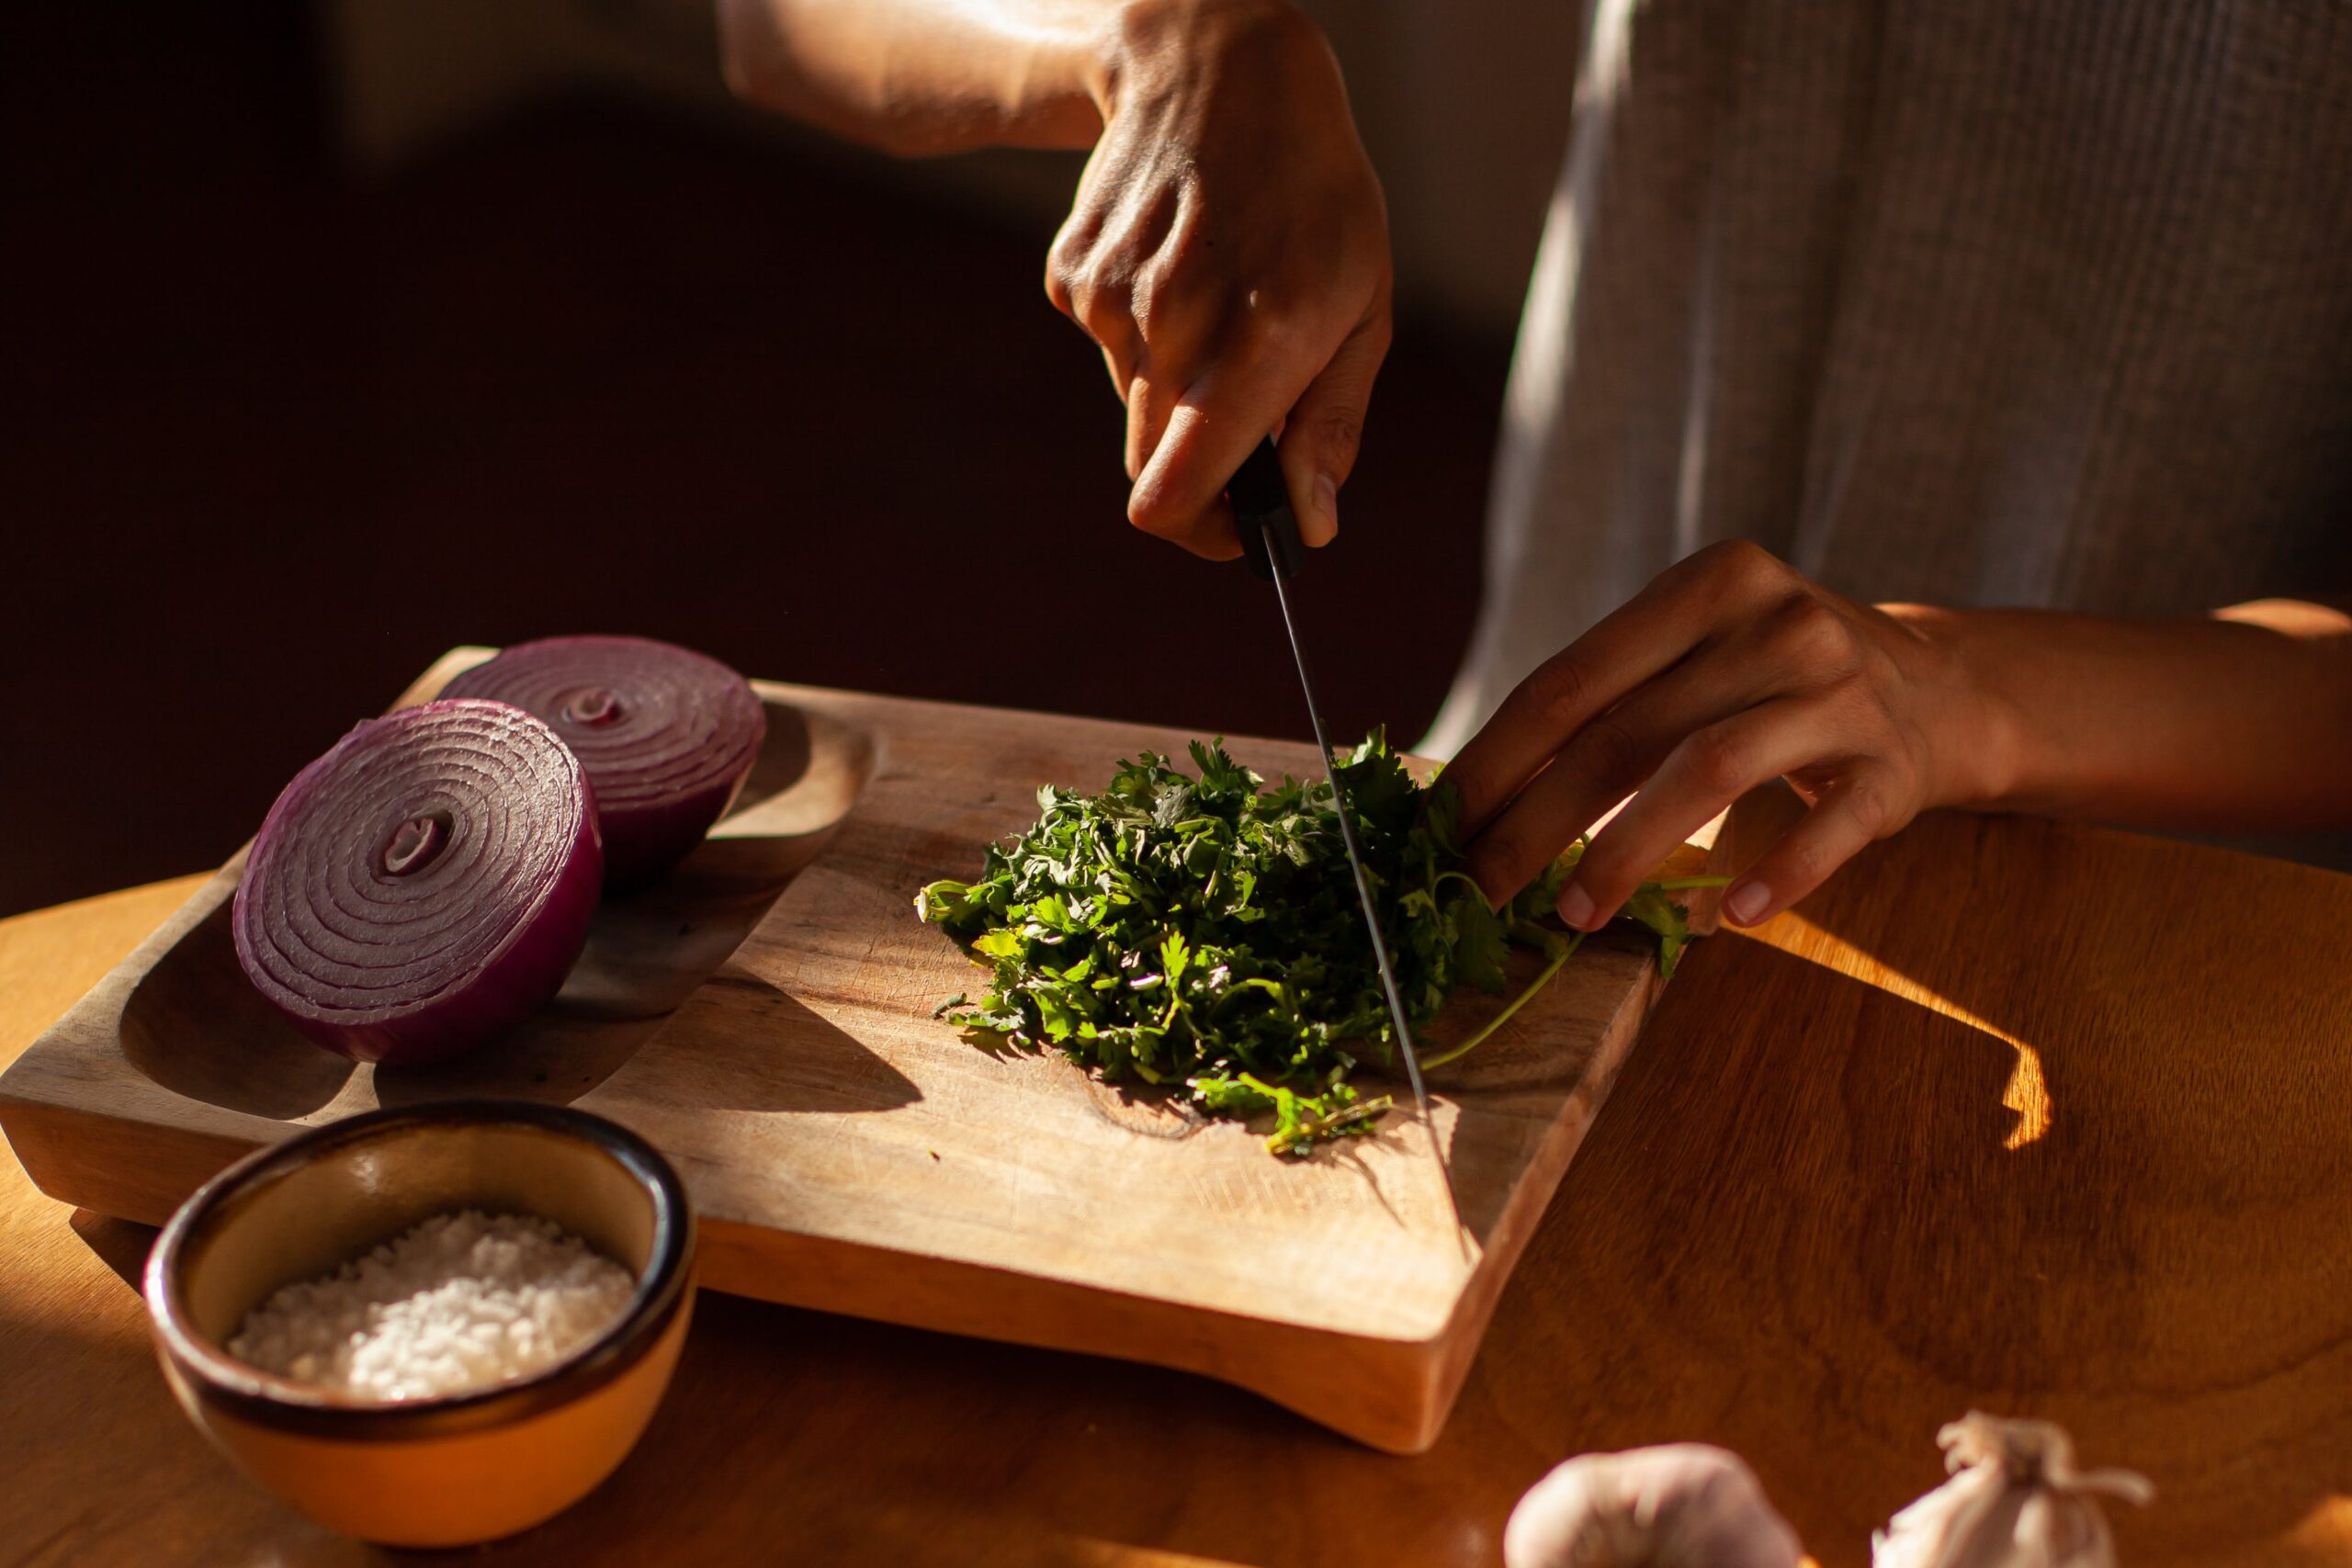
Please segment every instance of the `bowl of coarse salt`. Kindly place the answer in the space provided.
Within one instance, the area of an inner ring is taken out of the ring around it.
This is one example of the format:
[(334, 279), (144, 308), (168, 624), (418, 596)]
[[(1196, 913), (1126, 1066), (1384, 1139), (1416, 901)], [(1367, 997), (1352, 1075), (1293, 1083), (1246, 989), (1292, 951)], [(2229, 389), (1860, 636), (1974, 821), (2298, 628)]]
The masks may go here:
[(175, 1393), (196, 1423), (256, 1482), (307, 1516), (343, 1533), (390, 1545), (449, 1546), (492, 1540), (534, 1526), (582, 1498), (616, 1467), (638, 1439), (667, 1386), (690, 1318), (694, 1292), (695, 1222), (678, 1175), (652, 1146), (615, 1122), (569, 1108), (527, 1102), (461, 1101), (379, 1111), (321, 1127), (239, 1161), (199, 1190), (170, 1221), (150, 1256), (143, 1287), (159, 1356)]

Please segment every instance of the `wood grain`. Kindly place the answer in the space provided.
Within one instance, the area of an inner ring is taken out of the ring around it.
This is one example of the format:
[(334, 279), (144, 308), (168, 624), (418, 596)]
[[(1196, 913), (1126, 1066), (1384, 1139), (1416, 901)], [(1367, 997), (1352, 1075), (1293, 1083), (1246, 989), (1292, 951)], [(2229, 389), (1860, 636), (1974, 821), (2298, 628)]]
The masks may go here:
[[(719, 1290), (925, 1327), (1175, 1366), (1236, 1382), (1382, 1449), (1417, 1452), (1436, 1438), (1505, 1280), (1659, 993), (1653, 943), (1629, 932), (1599, 937), (1477, 1054), (1434, 1075), (1430, 1122), (1394, 1111), (1375, 1133), (1283, 1162), (1264, 1151), (1263, 1128), (1188, 1115), (1162, 1097), (1104, 1087), (1053, 1053), (984, 1050), (932, 1015), (941, 998), (980, 983), (980, 971), (912, 909), (912, 891), (938, 876), (976, 874), (983, 848), (1034, 821), (1040, 782), (1099, 789), (1119, 757), (1183, 750), (1184, 732), (767, 684), (769, 754), (721, 833), (650, 895), (605, 902), (582, 960), (548, 1012), (496, 1048), (449, 1067), (367, 1070), (314, 1049), (270, 1013), (238, 971), (228, 933), (234, 861), (0, 1079), (0, 1122), (42, 1190), (103, 1213), (154, 1223), (240, 1149), (380, 1103), (466, 1091), (560, 1099), (636, 1127), (681, 1165), (704, 1224), (704, 1282)], [(1312, 748), (1244, 739), (1233, 751), (1269, 776), (1320, 773)], [(1499, 1004), (1467, 996), (1429, 1032), (1432, 1048), (1476, 1026)], [(411, 689), (419, 699), (486, 650), (458, 650)], [(1448, 1149), (1451, 1192), (1430, 1149), (1432, 1135)]]
[[(1696, 946), (1522, 1257), (1442, 1438), (1416, 1459), (1378, 1456), (1229, 1388), (1175, 1373), (718, 1297), (707, 1298), (671, 1398), (632, 1461), (578, 1510), (474, 1560), (507, 1566), (766, 1561), (956, 1565), (1493, 1565), (1509, 1505), (1546, 1466), (1573, 1452), (1687, 1438), (1744, 1452), (1826, 1568), (1862, 1568), (1870, 1527), (1939, 1478), (1933, 1427), (1969, 1407), (2050, 1416), (2069, 1425), (2090, 1463), (2131, 1463), (2158, 1483), (2154, 1506), (2114, 1515), (2127, 1564), (2302, 1565), (2352, 1562), (2352, 879), (2180, 844), (2030, 822), (1931, 817), (1871, 852), (1789, 918)], [(199, 1560), (324, 1568), (388, 1559), (307, 1526), (243, 1483), (175, 1413), (152, 1364), (130, 1285), (148, 1232), (67, 1212), (0, 1168), (0, 1562), (123, 1566)], [(196, 879), (0, 924), (0, 1062), (15, 1052), (198, 885)]]

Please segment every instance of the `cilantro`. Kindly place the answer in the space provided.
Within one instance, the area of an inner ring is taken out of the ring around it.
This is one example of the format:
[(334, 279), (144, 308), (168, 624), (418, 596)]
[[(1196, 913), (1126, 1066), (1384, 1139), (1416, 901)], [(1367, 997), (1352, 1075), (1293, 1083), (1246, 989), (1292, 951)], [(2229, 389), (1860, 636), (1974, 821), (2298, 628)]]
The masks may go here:
[[(990, 987), (976, 1004), (959, 993), (934, 1012), (965, 1030), (1032, 1048), (1050, 1045), (1109, 1080), (1182, 1086), (1194, 1105), (1216, 1116), (1273, 1116), (1272, 1152), (1301, 1155), (1317, 1142), (1371, 1131), (1391, 1098), (1363, 1098), (1346, 1079), (1360, 1053), (1391, 1063), (1395, 1037), (1339, 829), (1331, 783), (1267, 782), (1214, 744), (1192, 743), (1193, 776), (1154, 752), (1121, 763), (1108, 788), (1095, 796), (1044, 785), (1035, 825), (989, 851), (978, 881), (932, 883), (914, 900), (922, 919), (940, 925), (992, 971)], [(1501, 995), (1510, 942), (1536, 947), (1547, 961), (1540, 976), (1478, 1034), (1424, 1065), (1453, 1061), (1509, 1018), (1565, 964), (1576, 943), (1542, 925), (1573, 862), (1573, 852), (1499, 910), (1463, 870), (1456, 792), (1442, 782), (1424, 790), (1377, 731), (1331, 768), (1354, 816), (1408, 1018), (1417, 1029), (1436, 1016), (1458, 984)], [(1626, 911), (1661, 934), (1661, 968), (1669, 972), (1688, 930), (1659, 884), (1646, 884)]]
[(1672, 901), (1654, 885), (1645, 885), (1634, 894), (1623, 907), (1623, 914), (1640, 922), (1658, 936), (1660, 944), (1660, 973), (1663, 977), (1671, 978), (1681, 951), (1690, 938), (1685, 908)]

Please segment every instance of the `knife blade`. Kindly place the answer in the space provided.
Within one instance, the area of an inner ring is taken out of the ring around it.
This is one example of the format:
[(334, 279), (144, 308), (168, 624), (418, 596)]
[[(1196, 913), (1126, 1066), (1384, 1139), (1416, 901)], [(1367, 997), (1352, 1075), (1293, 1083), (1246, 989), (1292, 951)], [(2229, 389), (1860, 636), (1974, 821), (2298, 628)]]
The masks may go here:
[(1333, 758), (1288, 586), (1303, 561), (1305, 553), (1273, 440), (1262, 440), (1227, 487), (1245, 555), (1252, 571), (1272, 583), (1296, 670), (1314, 739), (1329, 774), (1341, 835), (1419, 1120), (1426, 1126), (1458, 1238), (1463, 1237), (1463, 1224), (1445, 1153), (1433, 1122), (1411, 1029), (1402, 1001), (1359, 839)]

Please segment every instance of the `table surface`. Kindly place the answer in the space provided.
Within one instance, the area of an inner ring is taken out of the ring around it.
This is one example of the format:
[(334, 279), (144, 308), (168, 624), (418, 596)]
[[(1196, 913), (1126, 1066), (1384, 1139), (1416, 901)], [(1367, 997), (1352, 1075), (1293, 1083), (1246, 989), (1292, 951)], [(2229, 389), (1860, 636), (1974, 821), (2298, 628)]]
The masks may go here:
[[(2109, 1506), (2130, 1564), (2352, 1562), (2352, 877), (2144, 838), (2021, 819), (1928, 818), (1758, 933), (1713, 937), (1691, 951), (1525, 1255), (1443, 1438), (1419, 1459), (1380, 1456), (1227, 1386), (1173, 1372), (985, 1344), (707, 1294), (670, 1397), (631, 1461), (582, 1506), (474, 1560), (501, 1563), (842, 1562), (958, 1564), (1492, 1564), (1511, 1501), (1550, 1464), (1573, 1453), (1699, 1438), (1742, 1452), (1826, 1568), (1867, 1562), (1870, 1529), (1941, 1477), (1934, 1430), (1971, 1407), (2060, 1420), (2089, 1463), (2138, 1468), (2159, 1488), (2144, 1513)], [(0, 1564), (343, 1564), (392, 1557), (311, 1527), (246, 1483), (179, 1417), (150, 1358), (135, 1279), (153, 1232), (56, 1205), (0, 1163)], [(0, 921), (0, 1066), (194, 888), (191, 877)]]

